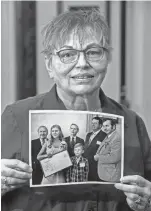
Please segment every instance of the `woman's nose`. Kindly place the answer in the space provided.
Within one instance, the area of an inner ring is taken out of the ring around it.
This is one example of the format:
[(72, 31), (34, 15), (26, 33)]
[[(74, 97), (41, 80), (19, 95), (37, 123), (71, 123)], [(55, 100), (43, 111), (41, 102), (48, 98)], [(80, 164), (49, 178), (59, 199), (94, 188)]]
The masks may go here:
[(79, 67), (88, 67), (89, 65), (85, 57), (84, 52), (80, 52), (79, 55), (79, 56), (76, 66)]

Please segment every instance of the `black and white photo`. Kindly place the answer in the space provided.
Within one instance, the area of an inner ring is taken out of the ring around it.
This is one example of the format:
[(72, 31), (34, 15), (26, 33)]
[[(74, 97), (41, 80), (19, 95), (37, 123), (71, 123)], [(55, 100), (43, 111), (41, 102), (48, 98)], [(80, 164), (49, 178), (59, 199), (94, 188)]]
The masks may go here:
[[(57, 111), (46, 111), (30, 111), (29, 118), (29, 159), (32, 163), (33, 173), (32, 179), (30, 184), (34, 187), (35, 185), (46, 186), (67, 184), (74, 183), (82, 184), (83, 183), (114, 183), (120, 181), (123, 175), (124, 165), (124, 118), (121, 116), (95, 112)], [(35, 178), (39, 181), (35, 184)], [(39, 135), (38, 139), (35, 138)]]

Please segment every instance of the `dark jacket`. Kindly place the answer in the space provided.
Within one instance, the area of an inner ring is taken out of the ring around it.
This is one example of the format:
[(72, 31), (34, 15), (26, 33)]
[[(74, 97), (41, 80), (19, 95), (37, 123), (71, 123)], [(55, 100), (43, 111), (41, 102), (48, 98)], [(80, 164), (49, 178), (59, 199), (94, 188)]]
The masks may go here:
[[(131, 210), (127, 204), (123, 193), (115, 189), (113, 185), (103, 185), (101, 186), (93, 184), (95, 185), (80, 185), (55, 187), (35, 188), (29, 188), (29, 186), (23, 187), (8, 193), (2, 197), (2, 211), (11, 211), (16, 209), (20, 209), (26, 211), (49, 211), (88, 211), (87, 206), (88, 200), (93, 200), (98, 211), (129, 211)], [(19, 101), (7, 107), (2, 116), (2, 152), (1, 154), (2, 158), (15, 158), (20, 159), (25, 162), (29, 163), (29, 110), (66, 110), (66, 109), (62, 101), (57, 97), (55, 85), (50, 92), (34, 97)], [(143, 121), (136, 113), (128, 109), (109, 98), (105, 96), (101, 89), (100, 92), (100, 98), (103, 112), (120, 115), (124, 116), (124, 140), (125, 144), (124, 151), (125, 155), (124, 164), (124, 175), (131, 175), (138, 174), (143, 176), (147, 179), (151, 180), (151, 144)], [(67, 203), (72, 201), (76, 203)], [(65, 201), (62, 204), (61, 201)]]
[(42, 180), (43, 176), (43, 172), (41, 168), (41, 166), (39, 160), (37, 160), (37, 156), (41, 149), (42, 148), (41, 143), (39, 137), (38, 139), (32, 140), (31, 143), (31, 150), (32, 166), (33, 171), (32, 174), (32, 183), (33, 185), (40, 184)]
[[(74, 150), (73, 152), (74, 146), (72, 146), (71, 145), (70, 140), (70, 136), (67, 137), (65, 137), (65, 140), (67, 144), (67, 147), (70, 157), (74, 156)], [(84, 145), (84, 140), (77, 136), (76, 139), (75, 144), (74, 145), (77, 143), (82, 143), (80, 144)]]
[(106, 135), (107, 134), (102, 131), (100, 131), (93, 139), (89, 145), (89, 141), (90, 137), (92, 134), (92, 132), (91, 132), (86, 135), (85, 146), (85, 151), (83, 156), (87, 158), (89, 162), (89, 171), (88, 180), (91, 181), (98, 181), (100, 180), (98, 176), (97, 169), (97, 163), (94, 159), (94, 155), (95, 155), (98, 149), (99, 145), (98, 143), (97, 145), (98, 140), (100, 142), (102, 142), (106, 136)]

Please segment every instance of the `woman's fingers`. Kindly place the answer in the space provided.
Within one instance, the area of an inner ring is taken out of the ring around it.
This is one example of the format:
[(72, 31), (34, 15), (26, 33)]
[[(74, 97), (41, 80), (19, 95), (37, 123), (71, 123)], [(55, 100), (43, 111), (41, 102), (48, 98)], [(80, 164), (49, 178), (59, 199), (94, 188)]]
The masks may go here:
[(130, 208), (135, 211), (144, 211), (145, 207), (143, 204), (139, 204), (134, 202), (134, 201), (127, 197), (126, 200)]
[(1, 191), (2, 195), (3, 195), (8, 192), (14, 190), (12, 189), (18, 188), (26, 184), (32, 176), (32, 168), (27, 164), (19, 160), (15, 159), (2, 159), (1, 162)]
[(138, 175), (133, 175), (131, 176), (124, 176), (121, 180), (122, 183), (127, 183), (133, 185), (133, 187), (132, 187), (135, 192), (135, 190), (141, 193), (139, 194), (143, 194), (145, 197), (145, 195), (149, 197), (151, 197), (151, 182), (142, 177)]
[(149, 200), (151, 196), (151, 183), (147, 180), (142, 177), (137, 175), (132, 175), (134, 176), (126, 176), (121, 179), (121, 182), (123, 183), (119, 183), (115, 184), (115, 187), (120, 190), (124, 192), (124, 193), (127, 197), (126, 199), (128, 204), (131, 208), (132, 209), (136, 211), (144, 211), (145, 207), (148, 206)]
[[(16, 185), (14, 186), (23, 184), (27, 183), (27, 180), (25, 179), (21, 179), (10, 177), (6, 177), (7, 179), (6, 183), (8, 183), (6, 184), (10, 186), (11, 184), (11, 186)], [(1, 179), (2, 180), (4, 180), (6, 178), (2, 176)]]
[(143, 188), (135, 185), (125, 184), (120, 183), (116, 183), (115, 186), (116, 188), (122, 191), (126, 192), (133, 193), (141, 195), (145, 195), (144, 194)]
[(136, 184), (141, 187), (145, 187), (149, 185), (151, 189), (151, 185), (149, 181), (138, 175), (132, 175), (130, 176), (124, 176), (121, 180), (122, 183), (131, 183)]
[(19, 160), (15, 159), (2, 159), (1, 162), (1, 176), (6, 178), (8, 179), (12, 178), (11, 181), (13, 181), (14, 184), (14, 180), (15, 178), (16, 180), (15, 182), (18, 183), (18, 182), (23, 183), (25, 179), (26, 180), (29, 180), (31, 178), (32, 174), (32, 168), (27, 164)]
[(148, 203), (148, 198), (146, 197), (142, 197), (137, 194), (125, 192), (124, 193), (127, 197), (127, 198), (136, 203), (137, 200), (140, 199), (140, 203), (142, 206), (146, 206), (147, 201)]
[(18, 170), (30, 173), (32, 173), (32, 168), (26, 163), (16, 159), (2, 159), (1, 162), (1, 166), (5, 165), (7, 167), (14, 169), (18, 169)]
[(1, 175), (6, 177), (10, 177), (22, 179), (26, 179), (26, 180), (31, 178), (32, 174), (32, 173), (25, 172), (19, 171), (18, 170), (6, 167), (2, 167), (4, 168), (1, 168)]

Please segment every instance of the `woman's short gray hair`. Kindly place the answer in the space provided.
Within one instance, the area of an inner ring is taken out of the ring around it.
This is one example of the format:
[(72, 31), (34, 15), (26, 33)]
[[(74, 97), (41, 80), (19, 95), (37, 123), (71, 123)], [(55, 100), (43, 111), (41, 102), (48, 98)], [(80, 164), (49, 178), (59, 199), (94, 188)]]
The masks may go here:
[(68, 40), (71, 33), (75, 33), (73, 34), (78, 37), (81, 43), (86, 37), (94, 37), (98, 40), (102, 47), (109, 49), (109, 28), (104, 18), (97, 9), (91, 9), (89, 10), (69, 11), (61, 14), (55, 18), (44, 27), (42, 33), (44, 38), (43, 43), (44, 48), (43, 52), (47, 57), (51, 56), (53, 50), (57, 48), (58, 47), (62, 47), (64, 43)]

